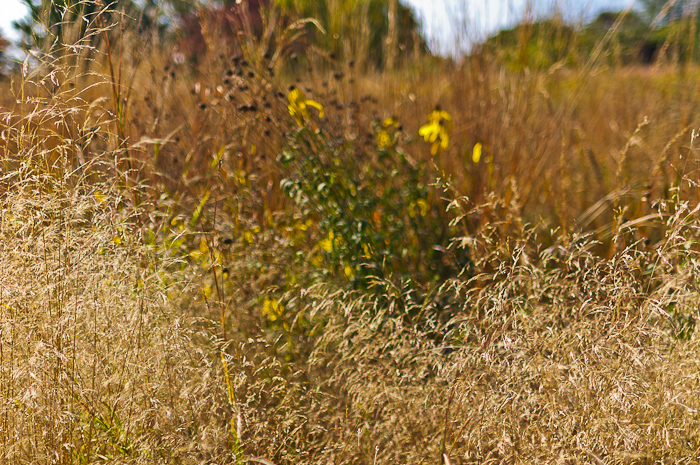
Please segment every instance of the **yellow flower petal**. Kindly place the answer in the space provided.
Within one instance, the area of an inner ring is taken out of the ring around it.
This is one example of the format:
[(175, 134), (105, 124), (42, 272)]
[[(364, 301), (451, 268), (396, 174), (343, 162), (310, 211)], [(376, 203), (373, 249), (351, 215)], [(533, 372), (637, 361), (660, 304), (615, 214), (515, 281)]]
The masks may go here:
[(452, 119), (448, 112), (437, 108), (428, 115), (428, 123), (420, 127), (419, 131), (419, 135), (423, 137), (425, 141), (433, 144), (431, 148), (431, 154), (436, 155), (439, 150), (443, 150), (448, 148), (450, 135), (453, 127), (452, 123)]
[(354, 269), (351, 266), (347, 265), (344, 268), (344, 273), (347, 278), (351, 280), (356, 276)]
[(434, 128), (434, 129), (429, 135), (428, 141), (432, 143), (433, 142), (435, 142), (438, 137), (440, 133), (439, 129)]
[(443, 149), (447, 149), (449, 145), (449, 136), (445, 135), (444, 137), (441, 137), (440, 146)]
[(440, 110), (437, 115), (439, 118), (440, 119), (446, 121), (451, 122), (452, 120), (451, 116), (446, 111), (442, 110)]
[(319, 112), (319, 118), (324, 116), (323, 106), (319, 103), (313, 100), (306, 99), (302, 91), (297, 88), (292, 88), (288, 95), (288, 99), (289, 103), (288, 108), (290, 115), (295, 117), (298, 125), (303, 127), (304, 123), (304, 120), (310, 118), (310, 114), (308, 110), (308, 107), (316, 108)]
[(474, 146), (473, 150), (472, 159), (474, 163), (478, 163), (480, 160), (482, 153), (482, 144), (478, 141)]
[(313, 100), (307, 100), (305, 101), (306, 105), (307, 105), (317, 109), (319, 112), (319, 117), (323, 119), (324, 115), (323, 106), (319, 103)]
[(291, 105), (297, 105), (305, 100), (304, 94), (303, 93), (300, 89), (296, 88), (292, 88), (289, 93), (288, 95), (288, 99)]
[(419, 135), (425, 137), (430, 131), (431, 126), (432, 128), (432, 124), (427, 124), (420, 127), (418, 133)]
[(106, 199), (105, 195), (99, 190), (96, 190), (94, 196), (95, 194), (95, 199), (98, 204), (102, 204), (105, 203)]
[(384, 119), (383, 123), (383, 127), (387, 128), (388, 127), (394, 125), (398, 124), (397, 123), (395, 119), (391, 117)]

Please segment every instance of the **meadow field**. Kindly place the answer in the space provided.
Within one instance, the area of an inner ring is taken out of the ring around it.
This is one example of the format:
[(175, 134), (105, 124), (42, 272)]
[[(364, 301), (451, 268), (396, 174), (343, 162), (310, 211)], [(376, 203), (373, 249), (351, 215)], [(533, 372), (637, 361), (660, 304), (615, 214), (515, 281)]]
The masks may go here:
[[(290, 2), (238, 2), (194, 10), (176, 34), (164, 33), (116, 4), (84, 0), (73, 19), (37, 14), (26, 60), (5, 66), (0, 92), (0, 463), (15, 464), (470, 464), (499, 463), (626, 464), (696, 463), (700, 462), (700, 337), (694, 333), (700, 310), (700, 68), (694, 21), (646, 25), (642, 37), (671, 30), (649, 61), (621, 35), (629, 11), (615, 17), (594, 40), (556, 21), (526, 22), (500, 38), (474, 45), (469, 54), (455, 59), (432, 55), (421, 38), (400, 24), (395, 0), (332, 3), (352, 6), (314, 19)], [(387, 27), (375, 38), (374, 17)]]

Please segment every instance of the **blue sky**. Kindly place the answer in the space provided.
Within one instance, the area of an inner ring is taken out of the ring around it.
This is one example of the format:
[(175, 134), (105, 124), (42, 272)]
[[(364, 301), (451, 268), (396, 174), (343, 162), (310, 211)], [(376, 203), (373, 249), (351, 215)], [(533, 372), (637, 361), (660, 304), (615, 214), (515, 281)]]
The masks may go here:
[[(549, 8), (553, 5), (575, 18), (592, 16), (601, 11), (627, 8), (630, 3), (634, 4), (636, 0), (536, 0), (532, 1), (526, 0), (399, 0), (415, 8), (434, 49), (448, 52), (461, 45), (455, 43), (455, 38), (460, 37), (470, 40), (482, 38), (485, 34), (493, 32), (521, 18), (526, 4), (535, 2), (540, 8)], [(11, 21), (27, 16), (27, 7), (19, 0), (0, 0), (2, 7), (0, 15), (0, 31), (4, 37), (13, 39), (17, 37), (11, 26)]]
[(421, 20), (432, 48), (445, 53), (453, 52), (455, 48), (464, 48), (465, 44), (455, 43), (455, 39), (460, 37), (469, 41), (479, 40), (503, 27), (516, 23), (521, 19), (528, 6), (535, 4), (538, 12), (550, 11), (555, 8), (569, 19), (576, 21), (583, 19), (590, 19), (602, 11), (621, 10), (639, 3), (635, 0), (400, 0), (412, 6)]

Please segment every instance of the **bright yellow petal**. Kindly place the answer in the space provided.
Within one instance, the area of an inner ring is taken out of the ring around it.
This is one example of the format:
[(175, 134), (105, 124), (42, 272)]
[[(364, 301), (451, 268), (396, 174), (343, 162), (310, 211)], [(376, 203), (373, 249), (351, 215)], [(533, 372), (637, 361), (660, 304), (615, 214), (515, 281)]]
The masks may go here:
[(474, 146), (473, 150), (472, 159), (474, 163), (479, 163), (482, 153), (482, 144), (478, 141)]
[(313, 100), (308, 99), (306, 100), (305, 101), (306, 105), (316, 108), (319, 112), (319, 118), (323, 118), (324, 115), (323, 106), (319, 103)]
[(390, 147), (392, 144), (392, 140), (389, 134), (388, 134), (386, 130), (381, 130), (383, 131), (380, 131), (377, 137), (377, 143), (378, 147)]
[(293, 105), (297, 105), (305, 100), (304, 94), (303, 93), (300, 89), (296, 88), (294, 88), (289, 92), (288, 97), (289, 102)]
[(445, 135), (444, 137), (441, 137), (441, 141), (440, 145), (442, 149), (447, 149), (449, 145), (449, 136)]
[(438, 142), (434, 142), (431, 148), (431, 155), (436, 155), (438, 151), (439, 144)]
[(423, 136), (426, 142), (434, 142), (440, 133), (440, 129), (439, 125), (432, 123), (420, 127), (419, 131), (419, 135)]
[(439, 133), (440, 135), (440, 130), (436, 128), (434, 128), (432, 132), (430, 134), (428, 140), (428, 142), (435, 142), (438, 137)]

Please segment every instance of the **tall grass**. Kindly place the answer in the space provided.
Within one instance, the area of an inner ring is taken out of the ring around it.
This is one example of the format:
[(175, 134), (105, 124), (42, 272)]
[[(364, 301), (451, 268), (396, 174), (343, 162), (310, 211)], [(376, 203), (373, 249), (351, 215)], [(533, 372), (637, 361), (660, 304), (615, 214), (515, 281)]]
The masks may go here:
[[(697, 72), (695, 65), (660, 62), (653, 67), (610, 65), (608, 59), (517, 69), (485, 47), (458, 63), (421, 54), (382, 71), (301, 43), (307, 32), (323, 29), (317, 21), (285, 19), (275, 8), (262, 12), (263, 34), (243, 34), (239, 41), (217, 42), (222, 33), (214, 15), (200, 14), (205, 51), (192, 61), (173, 52), (172, 43), (90, 17), (89, 39), (66, 44), (68, 34), (32, 56), (2, 86), (0, 203), (0, 463), (533, 463), (694, 463), (698, 453), (698, 295)], [(449, 113), (454, 124), (447, 149), (435, 152), (417, 134), (437, 105)], [(288, 108), (290, 85), (324, 106), (324, 118), (312, 109), (300, 127)], [(348, 47), (367, 46), (360, 7)], [(476, 143), (484, 150), (475, 162)]]

